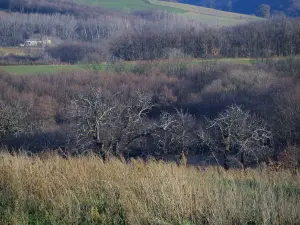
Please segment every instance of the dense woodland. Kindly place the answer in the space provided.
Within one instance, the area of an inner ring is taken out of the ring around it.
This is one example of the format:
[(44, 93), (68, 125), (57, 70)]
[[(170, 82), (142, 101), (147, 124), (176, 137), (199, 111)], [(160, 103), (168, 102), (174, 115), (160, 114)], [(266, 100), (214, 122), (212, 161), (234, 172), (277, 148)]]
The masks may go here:
[(2, 73), (0, 78), (1, 100), (0, 125), (1, 143), (9, 149), (19, 149), (26, 152), (34, 152), (59, 149), (65, 155), (83, 154), (93, 151), (105, 158), (114, 155), (121, 155), (125, 157), (143, 157), (154, 156), (159, 158), (179, 154), (183, 151), (187, 154), (207, 154), (213, 152), (224, 161), (224, 166), (250, 166), (268, 160), (287, 160), (286, 166), (298, 167), (299, 159), (299, 151), (297, 147), (299, 143), (300, 121), (299, 67), (297, 58), (274, 61), (268, 61), (252, 65), (239, 65), (211, 62), (203, 63), (199, 65), (187, 65), (180, 61), (170, 61), (166, 63), (139, 63), (126, 72), (122, 63), (116, 63), (109, 72), (84, 72), (76, 71), (50, 75), (13, 76)]
[[(252, 166), (264, 161), (275, 160), (285, 162), (285, 166), (296, 167), (300, 166), (300, 155), (298, 147), (300, 143), (300, 71), (298, 55), (300, 51), (300, 21), (282, 16), (258, 22), (231, 27), (208, 27), (197, 21), (164, 12), (151, 11), (132, 14), (102, 12), (100, 8), (86, 8), (95, 14), (84, 15), (79, 13), (79, 5), (68, 2), (61, 2), (69, 13), (61, 14), (56, 4), (32, 2), (29, 6), (22, 4), (25, 13), (21, 13), (17, 0), (1, 7), (9, 7), (13, 12), (0, 17), (0, 46), (16, 46), (31, 37), (50, 37), (55, 45), (43, 48), (37, 56), (5, 56), (1, 58), (1, 64), (18, 64), (87, 63), (91, 70), (64, 72), (57, 74), (22, 76), (12, 76), (1, 71), (0, 82), (0, 143), (10, 151), (20, 150), (29, 154), (47, 150), (58, 150), (64, 155), (84, 154), (91, 151), (100, 154), (104, 159), (110, 156), (143, 157), (154, 156), (160, 158), (181, 153), (192, 154), (213, 154), (215, 158), (227, 168), (231, 166)], [(197, 64), (189, 63), (194, 58), (210, 58), (249, 57), (259, 59), (255, 63), (247, 65), (220, 62), (212, 60)], [(99, 72), (96, 68), (101, 61), (109, 64), (106, 72)], [(131, 66), (128, 70), (124, 61), (131, 61)]]
[[(54, 15), (13, 13), (2, 17), (0, 23), (0, 45), (5, 46), (16, 46), (32, 36), (49, 36), (56, 45), (41, 52), (39, 61), (51, 57), (59, 62), (77, 63), (86, 60), (97, 62), (114, 59), (123, 60), (150, 60), (167, 58), (176, 52), (184, 57), (200, 58), (225, 57), (250, 57), (254, 58), (276, 56), (291, 56), (299, 54), (300, 48), (300, 21), (296, 19), (290, 19), (283, 17), (231, 27), (218, 28), (205, 26), (199, 22), (164, 12), (150, 12), (133, 15), (104, 15), (96, 17), (81, 18), (70, 15), (52, 14)], [(43, 60), (43, 64), (48, 63)]]

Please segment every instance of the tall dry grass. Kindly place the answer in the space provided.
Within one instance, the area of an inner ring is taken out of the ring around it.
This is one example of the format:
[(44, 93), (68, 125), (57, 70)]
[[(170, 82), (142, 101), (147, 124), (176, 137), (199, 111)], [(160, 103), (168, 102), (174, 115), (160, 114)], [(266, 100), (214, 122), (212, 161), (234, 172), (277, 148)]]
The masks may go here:
[(120, 160), (114, 159), (104, 163), (100, 158), (93, 156), (64, 159), (56, 155), (45, 157), (29, 157), (21, 155), (14, 156), (7, 154), (0, 154), (0, 224), (183, 224), (187, 225), (196, 224), (300, 224), (300, 175), (292, 175), (289, 171), (273, 172), (266, 169), (254, 169), (245, 171), (235, 170), (227, 172), (213, 168), (208, 168), (204, 170), (190, 167), (178, 166), (176, 164), (153, 161), (145, 162), (138, 160), (134, 160), (129, 163), (125, 163)]

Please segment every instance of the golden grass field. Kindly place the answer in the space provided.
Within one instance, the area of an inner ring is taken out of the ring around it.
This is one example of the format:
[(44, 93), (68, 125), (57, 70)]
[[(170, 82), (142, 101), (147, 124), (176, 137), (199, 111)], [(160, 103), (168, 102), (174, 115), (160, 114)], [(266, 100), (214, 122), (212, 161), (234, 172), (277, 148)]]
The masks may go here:
[(204, 224), (300, 224), (300, 176), (287, 171), (273, 172), (267, 169), (233, 170), (226, 172), (215, 168), (199, 169), (191, 167), (179, 166), (174, 163), (157, 162), (153, 160), (146, 163), (140, 160), (133, 160), (129, 163), (125, 163), (121, 160), (112, 159), (104, 163), (101, 159), (95, 156), (86, 156), (64, 159), (56, 155), (46, 155), (39, 157), (31, 157), (1, 153), (0, 158), (0, 224), (163, 224), (179, 224), (183, 225)]

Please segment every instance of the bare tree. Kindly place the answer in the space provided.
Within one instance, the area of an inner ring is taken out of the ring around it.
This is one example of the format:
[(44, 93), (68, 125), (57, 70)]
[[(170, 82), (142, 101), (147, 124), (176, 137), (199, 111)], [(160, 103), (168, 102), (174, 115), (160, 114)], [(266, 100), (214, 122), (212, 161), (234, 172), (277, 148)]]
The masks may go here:
[(270, 153), (271, 147), (271, 143), (272, 135), (263, 121), (251, 116), (249, 112), (242, 110), (240, 106), (233, 105), (224, 112), (219, 114), (218, 117), (213, 120), (210, 120), (207, 129), (214, 129), (213, 135), (215, 135), (215, 144), (219, 146), (221, 151), (223, 155), (224, 162), (224, 166), (227, 170), (229, 168), (228, 161), (228, 157), (230, 153), (235, 154), (240, 161), (243, 166), (253, 161), (257, 162), (263, 157)]
[(9, 105), (1, 101), (0, 102), (0, 142), (4, 140), (6, 137), (19, 135), (22, 131), (26, 129), (26, 124), (25, 120), (29, 113), (29, 108), (21, 105), (19, 102), (12, 104), (14, 105)]
[(137, 139), (148, 135), (152, 129), (151, 124), (148, 120), (147, 114), (152, 107), (151, 96), (140, 92), (136, 92), (127, 94), (123, 93), (109, 94), (105, 94), (92, 88), (89, 93), (80, 95), (78, 99), (72, 102), (70, 113), (71, 117), (75, 119), (77, 130), (78, 140), (78, 144), (82, 145), (82, 149), (92, 147), (97, 149), (102, 154), (108, 154), (119, 155), (124, 151)]
[(196, 131), (197, 130), (196, 125), (195, 118), (191, 115), (181, 110), (176, 109), (176, 113), (172, 114), (166, 112), (162, 112), (159, 121), (155, 125), (157, 128), (154, 135), (158, 149), (161, 153), (166, 155), (171, 154), (177, 154), (181, 152), (188, 153), (191, 151), (193, 151), (198, 144), (198, 139)]
[(194, 118), (181, 110), (178, 110), (173, 114), (162, 112), (159, 119), (150, 119), (149, 113), (153, 107), (152, 96), (149, 94), (139, 92), (110, 94), (101, 92), (93, 88), (87, 93), (80, 95), (78, 99), (73, 101), (69, 110), (72, 123), (76, 132), (76, 140), (78, 148), (78, 153), (82, 153), (91, 149), (95, 149), (100, 154), (105, 157), (109, 155), (123, 155), (128, 153), (134, 149), (140, 151), (138, 155), (150, 154), (156, 154), (158, 155), (184, 151), (187, 152), (197, 145), (197, 137)]

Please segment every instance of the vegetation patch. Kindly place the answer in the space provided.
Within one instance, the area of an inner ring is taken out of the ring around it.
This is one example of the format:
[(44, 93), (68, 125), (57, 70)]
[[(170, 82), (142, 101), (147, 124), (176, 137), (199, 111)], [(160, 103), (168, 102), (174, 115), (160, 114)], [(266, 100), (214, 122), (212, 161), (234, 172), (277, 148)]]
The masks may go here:
[(57, 73), (62, 71), (77, 70), (82, 70), (83, 68), (77, 65), (31, 65), (33, 66), (28, 65), (24, 65), (22, 66), (0, 66), (0, 70), (2, 70), (9, 73), (19, 75), (23, 74), (24, 75), (42, 74), (49, 73)]
[(247, 22), (252, 22), (262, 20), (261, 18), (254, 16), (229, 12), (203, 7), (188, 4), (184, 4), (176, 2), (171, 1), (151, 0), (149, 1), (151, 3), (156, 5), (163, 6), (167, 6), (177, 8), (184, 10), (183, 15), (196, 18), (206, 24), (216, 26), (214, 25), (225, 26), (230, 26), (239, 24)]
[(24, 56), (25, 54), (24, 50), (19, 48), (7, 47), (0, 47), (0, 57), (10, 55)]
[(151, 3), (151, 1), (143, 0), (113, 0), (115, 1), (104, 0), (98, 1), (100, 0), (76, 0), (80, 3), (87, 4), (99, 5), (99, 6), (111, 9), (125, 11), (137, 11), (146, 10), (157, 9), (164, 10), (169, 12), (178, 13), (182, 13), (186, 11), (177, 7), (167, 6), (162, 6), (154, 4)]
[(223, 59), (193, 59), (191, 60), (179, 59), (179, 61), (173, 61), (163, 60), (148, 62), (132, 62), (110, 63), (95, 63), (89, 64), (59, 65), (22, 65), (4, 66), (0, 66), (0, 70), (11, 74), (20, 75), (46, 74), (49, 73), (58, 73), (62, 71), (79, 70), (99, 71), (116, 72), (131, 72), (137, 74), (142, 74), (146, 73), (150, 69), (155, 67), (160, 68), (160, 71), (166, 73), (183, 73), (187, 65), (195, 65), (203, 63), (221, 63), (246, 64), (252, 64), (258, 61), (250, 58), (248, 59), (241, 58), (239, 59), (233, 59), (225, 58)]
[[(140, 160), (133, 160), (127, 163), (114, 159), (104, 162), (96, 156), (77, 157), (64, 159), (54, 154), (45, 158), (36, 157), (32, 158), (20, 155), (14, 156), (2, 153), (0, 166), (1, 198), (0, 216), (1, 224), (10, 224), (14, 222), (21, 224), (151, 224), (182, 224), (186, 225), (207, 223), (212, 224), (230, 224), (237, 223), (244, 224), (248, 223), (255, 224), (269, 223), (276, 224), (299, 224), (299, 213), (300, 195), (294, 194), (297, 186), (299, 186), (299, 179), (287, 171), (273, 172), (266, 168), (262, 170), (232, 171), (227, 172), (213, 168), (207, 168), (203, 171), (192, 167), (179, 166), (173, 163), (168, 164), (152, 160), (146, 163)], [(281, 184), (283, 178), (285, 184)], [(286, 187), (294, 187), (290, 189)]]

